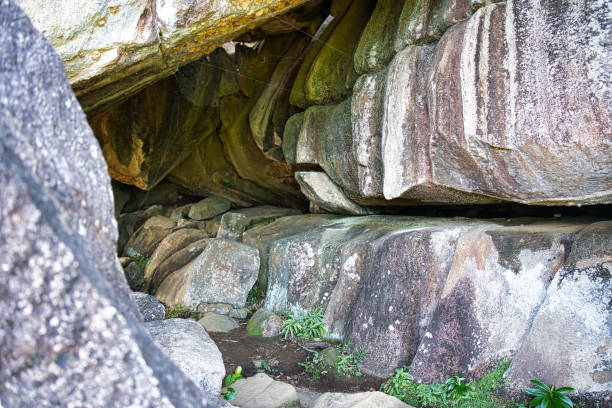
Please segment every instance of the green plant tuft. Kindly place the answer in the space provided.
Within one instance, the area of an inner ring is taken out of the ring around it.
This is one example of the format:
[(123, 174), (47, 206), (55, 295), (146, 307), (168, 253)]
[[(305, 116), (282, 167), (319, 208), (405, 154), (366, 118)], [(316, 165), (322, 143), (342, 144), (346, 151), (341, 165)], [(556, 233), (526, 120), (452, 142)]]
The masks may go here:
[(303, 339), (320, 338), (325, 332), (324, 312), (322, 308), (318, 307), (309, 313), (306, 313), (301, 316), (287, 315), (284, 321), (281, 332), (285, 339), (290, 338), (298, 338)]
[(223, 398), (227, 400), (231, 400), (235, 398), (236, 394), (235, 389), (231, 387), (236, 381), (242, 378), (242, 366), (237, 366), (233, 374), (228, 374), (225, 378), (225, 390), (221, 394)]
[(566, 395), (575, 390), (569, 387), (555, 388), (554, 384), (549, 386), (538, 380), (532, 379), (531, 382), (536, 385), (536, 388), (529, 388), (524, 391), (534, 397), (529, 403), (529, 407), (542, 408), (573, 408), (575, 403)]
[(359, 365), (368, 354), (361, 347), (356, 353), (350, 352), (350, 343), (345, 344), (339, 344), (336, 348), (337, 351), (335, 361), (331, 362), (315, 352), (309, 360), (297, 364), (304, 368), (306, 373), (315, 381), (328, 374), (330, 369), (335, 369), (336, 374), (341, 377), (344, 376), (354, 376), (359, 377), (364, 374), (359, 370)]
[(380, 386), (382, 391), (416, 407), (461, 408), (509, 408), (515, 406), (502, 400), (498, 395), (499, 391), (506, 384), (503, 375), (510, 365), (510, 360), (499, 364), (494, 371), (484, 376), (478, 381), (468, 383), (459, 374), (450, 378), (444, 383), (422, 384), (415, 383), (409, 372), (409, 367), (396, 368), (391, 377)]

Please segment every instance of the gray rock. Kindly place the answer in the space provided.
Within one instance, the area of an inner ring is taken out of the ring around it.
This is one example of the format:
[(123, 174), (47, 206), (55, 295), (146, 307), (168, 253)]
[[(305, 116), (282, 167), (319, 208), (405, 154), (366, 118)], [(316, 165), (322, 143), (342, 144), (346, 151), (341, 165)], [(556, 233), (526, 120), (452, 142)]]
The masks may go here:
[(206, 312), (203, 316), (198, 322), (200, 324), (205, 328), (207, 332), (221, 332), (226, 333), (239, 327), (238, 323), (231, 317), (223, 315), (210, 312)]
[(326, 338), (352, 343), (353, 350), (363, 349), (370, 354), (360, 364), (363, 372), (386, 378), (396, 366), (409, 365), (416, 379), (428, 381), (441, 381), (459, 372), (476, 377), (493, 368), (500, 360), (512, 357), (519, 347), (546, 292), (546, 287), (561, 265), (576, 234), (588, 224), (588, 220), (541, 221), (536, 219), (500, 220), (479, 220), (414, 217), (370, 216), (334, 219), (300, 232), (288, 230), (283, 234), (277, 234), (294, 218), (281, 219), (270, 225), (254, 230), (269, 249), (266, 253), (269, 275), (265, 306), (270, 311), (298, 314), (322, 305), (325, 309)]
[(158, 244), (167, 236), (171, 233), (176, 224), (172, 219), (162, 216), (153, 216), (146, 221), (129, 239), (124, 249), (125, 255), (135, 258), (142, 257), (149, 258), (155, 250)]
[(194, 242), (181, 249), (164, 259), (153, 272), (150, 280), (146, 282), (148, 291), (154, 292), (167, 277), (187, 265), (201, 254), (211, 240), (206, 238)]
[(187, 228), (173, 232), (163, 238), (152, 254), (148, 261), (144, 271), (144, 276), (147, 281), (152, 279), (156, 269), (167, 259), (191, 244), (197, 241), (208, 238), (207, 233), (196, 229), (191, 229)]
[(212, 304), (202, 303), (197, 306), (196, 311), (203, 313), (213, 313), (221, 315), (229, 315), (233, 308), (231, 305), (223, 303), (214, 303)]
[(245, 215), (232, 212), (228, 212), (230, 213), (226, 213), (221, 217), (220, 224), (216, 237), (236, 241), (240, 241), (243, 233), (246, 227), (247, 220)]
[(246, 319), (248, 315), (248, 311), (245, 308), (235, 309), (232, 308), (229, 312), (229, 316), (236, 319)]
[(148, 322), (144, 324), (154, 341), (169, 358), (196, 384), (203, 390), (210, 393), (219, 394), (225, 374), (225, 370), (221, 353), (204, 328), (195, 321), (183, 319), (169, 319)]
[(364, 215), (368, 214), (368, 210), (360, 206), (347, 197), (340, 187), (333, 182), (324, 172), (295, 172), (296, 179), (301, 186), (301, 190), (310, 201), (317, 206), (331, 213), (347, 215)]
[(24, 14), (11, 1), (0, 0), (0, 186), (0, 281), (0, 346), (2, 353), (0, 368), (0, 404), (5, 407), (81, 406), (96, 407), (213, 407), (226, 405), (216, 394), (206, 395), (159, 350), (145, 330), (116, 257), (117, 234), (110, 181), (100, 148), (67, 81), (62, 64), (45, 38), (34, 29)]
[(612, 294), (612, 221), (591, 224), (581, 231), (572, 245), (568, 259), (549, 285), (544, 302), (539, 309), (528, 334), (522, 343), (507, 373), (511, 389), (521, 390), (530, 385), (529, 380), (535, 378), (559, 386), (571, 386), (581, 394), (588, 393), (607, 397), (608, 402), (612, 396), (612, 314), (611, 306)]
[(243, 234), (243, 243), (257, 248), (260, 255), (260, 268), (257, 282), (261, 288), (267, 288), (268, 282), (268, 274), (269, 270), (268, 265), (268, 254), (272, 243), (279, 239), (294, 235), (320, 225), (331, 224), (336, 217), (331, 215), (320, 215), (306, 214), (308, 215), (291, 216), (280, 218), (272, 223), (268, 226), (262, 226), (251, 229)]
[(200, 256), (180, 270), (173, 273), (164, 280), (154, 295), (166, 305), (174, 305), (181, 304), (189, 308), (194, 308), (203, 303), (226, 303), (231, 305), (235, 308), (241, 308), (245, 306), (247, 294), (255, 282), (259, 268), (259, 254), (257, 249), (246, 245), (221, 239), (212, 239)]
[(271, 311), (263, 309), (258, 309), (249, 320), (246, 329), (248, 334), (252, 336), (266, 338), (279, 336), (281, 333), (283, 321), (281, 318)]
[(299, 406), (299, 399), (295, 388), (291, 385), (280, 381), (276, 381), (263, 373), (259, 373), (252, 377), (241, 379), (232, 385), (236, 392), (236, 397), (231, 401), (232, 405), (239, 407), (250, 408), (287, 408)]
[(231, 208), (231, 202), (223, 197), (211, 196), (191, 206), (188, 216), (193, 219), (200, 220), (208, 220), (227, 211)]
[(529, 223), (525, 225), (474, 228), (462, 234), (456, 244), (456, 249), (443, 291), (411, 363), (411, 373), (419, 382), (441, 382), (459, 372), (466, 375), (480, 377), (495, 367), (500, 361), (511, 358), (520, 346), (531, 325), (532, 318), (540, 306), (551, 280), (567, 256), (575, 236), (586, 224), (554, 222)]
[(145, 322), (157, 320), (161, 320), (165, 319), (165, 307), (154, 297), (145, 293), (139, 292), (133, 292), (132, 297), (137, 306), (137, 307)]
[(312, 408), (370, 408), (374, 407), (379, 408), (410, 408), (412, 407), (398, 399), (378, 391), (373, 392), (347, 393), (324, 393), (313, 402)]

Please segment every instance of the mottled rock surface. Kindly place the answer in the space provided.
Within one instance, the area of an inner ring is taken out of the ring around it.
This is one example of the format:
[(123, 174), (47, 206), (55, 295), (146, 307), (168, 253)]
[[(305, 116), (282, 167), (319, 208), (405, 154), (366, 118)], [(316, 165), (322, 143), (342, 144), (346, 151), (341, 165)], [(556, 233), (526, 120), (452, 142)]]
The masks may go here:
[(65, 76), (61, 62), (48, 42), (31, 25), (25, 15), (11, 1), (1, 0), (0, 5), (0, 152), (0, 277), (2, 281), (0, 317), (0, 404), (6, 407), (64, 406), (119, 407), (131, 406), (154, 407), (213, 407), (226, 405), (215, 393), (205, 394), (157, 348), (144, 328), (116, 257), (117, 232), (109, 177), (99, 148)]
[(232, 241), (221, 239), (212, 239), (198, 258), (178, 271), (174, 272), (163, 281), (155, 292), (155, 296), (165, 304), (173, 306), (179, 304), (195, 309), (199, 305), (203, 303), (227, 303), (236, 308), (241, 308), (245, 306), (247, 295), (256, 280), (259, 269), (259, 255), (256, 248)]
[(257, 337), (275, 337), (280, 335), (283, 323), (283, 319), (268, 310), (262, 309), (258, 309), (249, 320), (246, 329), (249, 335)]
[(501, 361), (511, 358), (521, 345), (526, 334), (530, 332), (532, 319), (546, 295), (549, 284), (569, 254), (575, 235), (585, 227), (585, 223), (537, 222), (513, 226), (475, 228), (463, 234), (458, 240), (449, 272), (442, 293), (411, 364), (411, 373), (417, 381), (432, 382), (443, 382), (458, 372), (470, 374), (477, 377), (488, 373)]
[[(611, 202), (612, 176), (608, 165), (612, 152), (609, 99), (610, 75), (604, 67), (611, 53), (604, 39), (609, 6), (603, 1), (589, 2), (588, 6), (522, 0), (485, 5), (473, 13), (472, 2), (465, 0), (438, 2), (423, 0), (379, 4), (362, 35), (355, 60), (358, 70), (365, 73), (354, 86), (352, 97), (336, 106), (310, 107), (304, 114), (296, 150), (296, 163), (320, 165), (330, 178), (356, 203), (363, 205), (491, 203), (503, 201), (544, 205), (579, 205)], [(397, 26), (395, 52), (388, 46), (393, 26)], [(351, 116), (347, 121), (345, 109), (350, 104)]]
[(220, 351), (202, 326), (195, 321), (183, 319), (169, 319), (153, 321), (145, 323), (146, 328), (155, 342), (169, 359), (175, 363), (189, 378), (203, 390), (215, 395), (219, 394), (225, 373), (225, 369)]
[(349, 393), (324, 393), (314, 401), (312, 408), (368, 408), (372, 407), (383, 408), (413, 408), (397, 398), (388, 395), (378, 391), (373, 392)]
[(239, 327), (238, 323), (232, 317), (210, 312), (208, 312), (203, 314), (203, 317), (197, 322), (205, 328), (207, 332), (221, 332), (225, 333), (230, 331)]
[(157, 320), (161, 320), (165, 319), (165, 307), (157, 299), (152, 296), (145, 293), (139, 292), (133, 292), (132, 297), (137, 306), (137, 307), (145, 322)]
[(611, 316), (612, 288), (611, 284), (612, 262), (612, 222), (608, 221), (593, 224), (583, 229), (575, 239), (569, 258), (549, 285), (545, 300), (535, 316), (531, 330), (519, 349), (508, 372), (508, 379), (514, 389), (521, 389), (528, 385), (531, 378), (537, 378), (549, 384), (568, 384), (582, 392), (586, 391), (606, 395), (608, 399), (612, 398), (612, 323)]
[(218, 0), (190, 3), (177, 0), (159, 1), (112, 1), (106, 0), (86, 1), (76, 0), (47, 2), (43, 8), (36, 0), (18, 0), (37, 28), (47, 36), (64, 62), (67, 75), (78, 97), (87, 111), (98, 108), (121, 99), (164, 77), (171, 75), (181, 66), (198, 59), (211, 52), (220, 45), (244, 33), (250, 28), (268, 21), (275, 21), (276, 16), (304, 3), (304, 0), (267, 0), (226, 2)]
[[(574, 241), (579, 234), (597, 225), (586, 219), (541, 220), (536, 218), (479, 220), (414, 217), (369, 216), (320, 220), (301, 231), (280, 231), (296, 222), (289, 216), (245, 235), (252, 240), (255, 233), (265, 250), (261, 252), (263, 263), (267, 257), (268, 279), (267, 294), (264, 307), (271, 311), (297, 314), (320, 306), (325, 307), (326, 337), (352, 343), (353, 350), (363, 349), (370, 354), (361, 363), (361, 371), (386, 378), (396, 366), (410, 365), (415, 379), (428, 382), (442, 381), (459, 372), (473, 378), (488, 372), (501, 361), (513, 357), (528, 336), (545, 336), (546, 330), (534, 331), (533, 318), (550, 296), (549, 286), (562, 272), (567, 259), (586, 244)], [(602, 309), (597, 296), (577, 296), (585, 302), (581, 310)], [(602, 358), (594, 348), (585, 346), (585, 354), (594, 361)], [(559, 331), (559, 347), (573, 347), (569, 340)], [(600, 230), (599, 241), (609, 240), (609, 230)], [(572, 324), (580, 325), (584, 318), (571, 315)], [(604, 341), (602, 335), (587, 336), (595, 343)], [(594, 293), (605, 292), (605, 284), (600, 284)], [(587, 392), (591, 389), (585, 386), (580, 391)], [(603, 320), (608, 312), (601, 310)]]
[(276, 381), (263, 373), (259, 373), (252, 377), (240, 379), (232, 386), (236, 392), (236, 398), (232, 400), (232, 404), (238, 407), (253, 408), (282, 408), (295, 406), (299, 406), (299, 399), (295, 388), (291, 385), (280, 381)]

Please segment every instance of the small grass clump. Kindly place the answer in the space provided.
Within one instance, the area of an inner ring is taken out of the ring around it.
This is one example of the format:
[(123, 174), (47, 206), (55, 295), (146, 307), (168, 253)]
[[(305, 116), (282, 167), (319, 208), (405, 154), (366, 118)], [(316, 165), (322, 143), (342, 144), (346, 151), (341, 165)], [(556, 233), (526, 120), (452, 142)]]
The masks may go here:
[(300, 316), (289, 315), (285, 317), (281, 332), (285, 339), (290, 338), (299, 338), (304, 340), (323, 337), (322, 336), (325, 332), (324, 312), (322, 308), (318, 307), (311, 312), (305, 313)]
[(498, 393), (505, 384), (503, 375), (510, 365), (510, 361), (500, 363), (491, 373), (482, 377), (480, 381), (468, 382), (459, 374), (450, 378), (444, 383), (422, 384), (415, 383), (413, 378), (409, 373), (409, 366), (396, 369), (391, 377), (381, 385), (381, 391), (393, 396), (411, 405), (420, 407), (455, 408), (512, 408), (516, 404), (505, 402), (499, 398)]
[(336, 348), (335, 361), (330, 362), (319, 353), (315, 352), (311, 358), (304, 362), (298, 363), (312, 379), (316, 381), (330, 372), (330, 370), (334, 370), (337, 375), (341, 377), (346, 376), (354, 376), (359, 377), (363, 375), (359, 369), (359, 365), (368, 354), (361, 347), (356, 353), (350, 352), (350, 343), (346, 344), (339, 344)]

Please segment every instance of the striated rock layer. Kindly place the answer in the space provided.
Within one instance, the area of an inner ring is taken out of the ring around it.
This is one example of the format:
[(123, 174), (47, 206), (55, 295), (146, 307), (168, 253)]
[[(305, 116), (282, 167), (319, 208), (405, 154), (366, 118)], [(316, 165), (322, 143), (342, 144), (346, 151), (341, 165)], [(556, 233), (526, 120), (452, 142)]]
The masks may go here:
[[(308, 108), (302, 118), (291, 125), (301, 122), (296, 151), (296, 163), (317, 164), (350, 199), (362, 205), (387, 205), (397, 203), (455, 204), (488, 203), (504, 201), (545, 205), (580, 205), (612, 202), (612, 137), (610, 99), (610, 71), (605, 64), (611, 57), (605, 39), (610, 5), (604, 1), (592, 1), (587, 6), (535, 1), (516, 0), (483, 6), (472, 15), (467, 1), (438, 2), (439, 11), (428, 1), (389, 5), (379, 4), (360, 39), (354, 63), (362, 74), (353, 89), (353, 97), (337, 105)], [(397, 26), (396, 41), (394, 49), (388, 31)]]
[(612, 340), (609, 281), (610, 267), (610, 222), (594, 222), (587, 219), (547, 220), (532, 218), (478, 220), (416, 217), (371, 216), (343, 218), (311, 215), (308, 225), (304, 216), (282, 218), (269, 225), (246, 231), (243, 240), (259, 247), (267, 273), (266, 309), (276, 312), (299, 314), (320, 306), (325, 307), (326, 337), (351, 343), (355, 351), (362, 347), (368, 354), (361, 364), (363, 371), (382, 377), (388, 376), (396, 366), (410, 365), (412, 374), (417, 381), (440, 382), (459, 372), (473, 379), (489, 371), (501, 361), (514, 358), (510, 373), (513, 389), (520, 390), (535, 376), (556, 384), (570, 384), (582, 393), (611, 393), (609, 345)]

